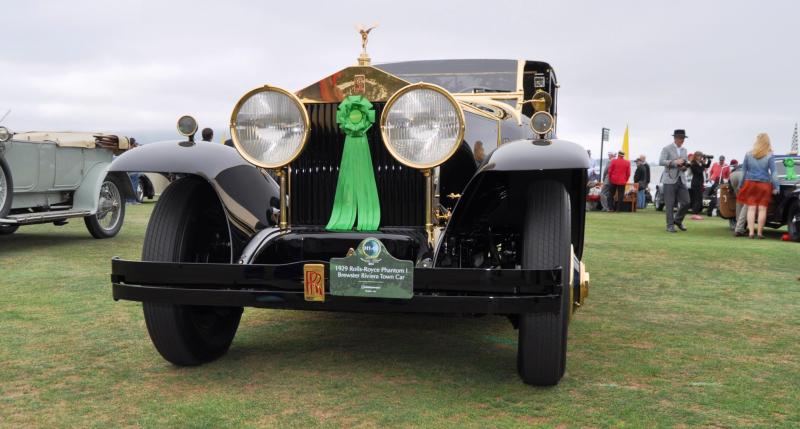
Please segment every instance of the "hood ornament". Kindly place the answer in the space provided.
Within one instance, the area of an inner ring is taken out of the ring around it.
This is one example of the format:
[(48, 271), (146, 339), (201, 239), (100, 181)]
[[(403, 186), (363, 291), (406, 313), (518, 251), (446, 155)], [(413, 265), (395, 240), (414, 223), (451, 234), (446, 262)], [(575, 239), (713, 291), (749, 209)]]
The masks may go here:
[(362, 44), (362, 51), (358, 59), (358, 66), (371, 66), (371, 59), (368, 54), (366, 48), (368, 41), (368, 37), (370, 32), (378, 26), (376, 22), (370, 27), (366, 28), (362, 25), (358, 25), (356, 28), (359, 32), (361, 36)]

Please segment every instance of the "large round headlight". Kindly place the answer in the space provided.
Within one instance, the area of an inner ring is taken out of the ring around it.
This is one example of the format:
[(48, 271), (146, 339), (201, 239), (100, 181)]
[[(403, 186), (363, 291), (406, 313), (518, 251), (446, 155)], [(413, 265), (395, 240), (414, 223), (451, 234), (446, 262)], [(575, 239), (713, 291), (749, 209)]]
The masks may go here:
[(545, 111), (538, 111), (531, 117), (530, 124), (531, 128), (536, 134), (541, 135), (546, 134), (553, 129), (554, 123), (554, 118), (549, 112)]
[(0, 126), (0, 142), (5, 142), (9, 140), (13, 137), (13, 133), (9, 131), (6, 127)]
[(233, 110), (230, 127), (233, 143), (241, 155), (251, 163), (264, 168), (278, 168), (290, 163), (301, 153), (309, 135), (309, 120), (307, 112), (298, 98), (293, 94), (280, 88), (265, 86), (250, 91), (241, 98)]
[(453, 155), (462, 141), (464, 132), (464, 114), (457, 102), (446, 90), (436, 85), (418, 83), (405, 87), (393, 95), (387, 102), (381, 118), (381, 130), (386, 147), (398, 161), (413, 168), (426, 169), (440, 165)]

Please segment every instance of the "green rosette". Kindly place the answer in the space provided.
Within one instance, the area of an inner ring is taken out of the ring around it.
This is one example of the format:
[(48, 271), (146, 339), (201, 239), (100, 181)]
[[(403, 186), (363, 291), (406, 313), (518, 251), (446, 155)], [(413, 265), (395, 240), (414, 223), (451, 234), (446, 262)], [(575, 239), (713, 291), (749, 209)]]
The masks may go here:
[(786, 158), (782, 161), (786, 169), (786, 180), (792, 181), (797, 179), (797, 174), (795, 170), (795, 160), (792, 158)]
[(368, 140), (366, 134), (375, 121), (375, 112), (370, 102), (361, 95), (347, 96), (338, 107), (336, 118), (339, 127), (346, 134), (332, 213), (325, 229), (333, 231), (350, 231), (358, 220), (356, 229), (360, 231), (376, 231), (380, 223), (380, 207)]

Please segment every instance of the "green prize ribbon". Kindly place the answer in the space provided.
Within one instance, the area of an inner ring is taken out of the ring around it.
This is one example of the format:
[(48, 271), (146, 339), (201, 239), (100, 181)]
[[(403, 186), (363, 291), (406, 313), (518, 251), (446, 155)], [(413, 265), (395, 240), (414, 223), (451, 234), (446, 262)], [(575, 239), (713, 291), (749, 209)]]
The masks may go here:
[(792, 158), (786, 158), (782, 161), (786, 169), (786, 180), (792, 181), (797, 179), (797, 174), (795, 170), (795, 160)]
[(358, 222), (356, 229), (360, 231), (377, 231), (380, 221), (380, 206), (368, 142), (366, 133), (375, 122), (375, 112), (367, 99), (359, 95), (345, 97), (338, 107), (336, 120), (340, 128), (346, 135), (332, 212), (326, 229), (333, 231), (351, 231), (357, 218)]

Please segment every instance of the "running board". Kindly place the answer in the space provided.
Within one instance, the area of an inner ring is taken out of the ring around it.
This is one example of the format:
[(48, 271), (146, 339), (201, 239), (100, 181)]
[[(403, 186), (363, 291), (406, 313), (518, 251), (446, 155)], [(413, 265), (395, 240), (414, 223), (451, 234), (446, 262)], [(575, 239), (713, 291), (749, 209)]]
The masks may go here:
[(83, 217), (90, 215), (90, 211), (71, 211), (32, 213), (28, 213), (9, 215), (5, 218), (0, 218), (0, 224), (11, 224), (20, 225), (31, 224), (46, 223), (61, 219)]

